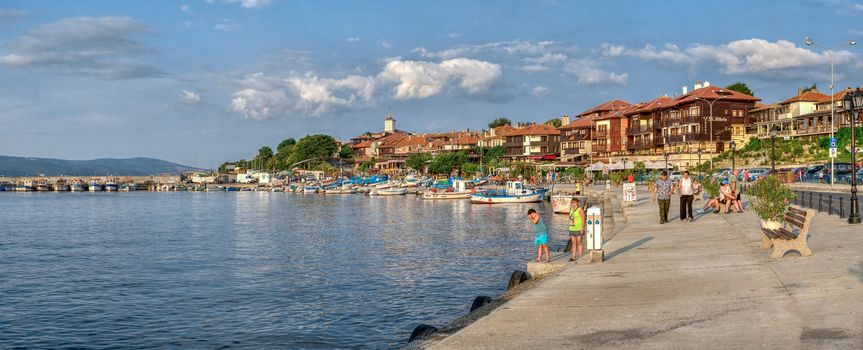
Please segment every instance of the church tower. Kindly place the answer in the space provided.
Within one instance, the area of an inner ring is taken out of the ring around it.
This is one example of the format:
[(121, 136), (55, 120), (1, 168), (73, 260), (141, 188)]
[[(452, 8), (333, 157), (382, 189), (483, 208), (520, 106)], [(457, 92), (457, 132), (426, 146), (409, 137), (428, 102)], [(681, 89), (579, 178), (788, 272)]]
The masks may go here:
[(389, 112), (385, 120), (384, 127), (384, 132), (388, 133), (392, 133), (396, 131), (395, 126), (396, 121), (393, 116), (391, 112)]

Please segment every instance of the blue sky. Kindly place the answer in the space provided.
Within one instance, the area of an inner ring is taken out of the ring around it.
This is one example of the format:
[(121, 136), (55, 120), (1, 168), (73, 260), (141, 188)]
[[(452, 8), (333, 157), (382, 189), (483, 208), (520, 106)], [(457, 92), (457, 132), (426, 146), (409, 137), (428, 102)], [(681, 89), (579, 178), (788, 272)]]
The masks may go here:
[(0, 154), (78, 159), (147, 156), (211, 168), (226, 160), (250, 158), (261, 145), (274, 146), (284, 138), (323, 132), (345, 140), (364, 131), (379, 131), (388, 109), (397, 117), (399, 129), (420, 132), (483, 128), (493, 118), (503, 116), (516, 121), (542, 121), (562, 115), (573, 115), (610, 98), (622, 98), (634, 103), (680, 92), (682, 86), (706, 80), (717, 86), (743, 80), (764, 100), (771, 103), (794, 95), (798, 87), (815, 83), (825, 92), (829, 83), (829, 57), (822, 49), (803, 45), (803, 38), (810, 35), (821, 45), (836, 48), (837, 88), (856, 86), (861, 77), (863, 45), (840, 47), (849, 40), (863, 41), (863, 5), (850, 1), (730, 1), (718, 2), (662, 1), (295, 1), (267, 0), (109, 1), (4, 1), (0, 6)]

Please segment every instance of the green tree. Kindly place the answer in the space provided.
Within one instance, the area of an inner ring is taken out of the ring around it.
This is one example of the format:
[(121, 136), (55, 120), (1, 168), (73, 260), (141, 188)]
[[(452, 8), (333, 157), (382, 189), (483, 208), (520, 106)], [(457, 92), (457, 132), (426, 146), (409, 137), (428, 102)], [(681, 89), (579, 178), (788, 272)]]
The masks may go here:
[(805, 87), (801, 88), (801, 92), (806, 92), (810, 91), (817, 90), (817, 85), (818, 84), (814, 83), (812, 85), (808, 87), (804, 86)]
[(556, 128), (559, 128), (562, 124), (562, 122), (560, 118), (553, 118), (548, 120), (544, 123), (544, 124), (552, 126)]
[(418, 153), (416, 154), (411, 154), (406, 158), (405, 164), (410, 168), (418, 171), (422, 171), (427, 161), (432, 159), (431, 155), (426, 153)]
[(480, 172), (480, 168), (478, 164), (470, 162), (468, 162), (461, 165), (461, 171), (464, 176), (466, 176), (479, 173)]
[(312, 159), (320, 159), (316, 161), (311, 161), (311, 166), (329, 159), (339, 150), (336, 142), (334, 138), (328, 135), (318, 134), (314, 135), (308, 135), (302, 138), (292, 147), (292, 151), (288, 163), (293, 164), (302, 161)]
[(353, 153), (351, 146), (346, 144), (341, 147), (341, 148), (339, 152), (339, 157), (343, 159), (348, 159), (352, 157)]
[(464, 152), (461, 151), (453, 153), (447, 153), (440, 155), (433, 159), (429, 166), (429, 172), (436, 174), (449, 174), (453, 171), (451, 170), (460, 168), (463, 164), (468, 162), (468, 155)]
[(642, 161), (636, 161), (633, 165), (633, 169), (634, 173), (640, 175), (644, 175), (647, 171), (645, 163)]
[(276, 150), (275, 159), (276, 168), (282, 170), (286, 170), (290, 164), (288, 162), (292, 154), (292, 150), (297, 141), (292, 138), (288, 138), (279, 143)]
[(500, 162), (500, 161), (506, 153), (506, 148), (503, 146), (495, 146), (488, 149), (484, 150), (484, 160), (486, 164), (491, 164)]
[(491, 129), (502, 126), (507, 125), (511, 126), (512, 123), (510, 119), (504, 118), (497, 118), (488, 124), (489, 129)]
[(738, 81), (733, 83), (726, 86), (726, 89), (741, 93), (752, 96), (754, 96), (754, 93), (748, 86), (745, 82)]

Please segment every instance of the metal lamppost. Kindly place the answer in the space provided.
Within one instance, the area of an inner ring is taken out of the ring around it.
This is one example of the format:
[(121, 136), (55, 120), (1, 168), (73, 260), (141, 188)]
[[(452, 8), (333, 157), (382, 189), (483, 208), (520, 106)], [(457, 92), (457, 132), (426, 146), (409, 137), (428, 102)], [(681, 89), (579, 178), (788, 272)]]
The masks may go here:
[(623, 166), (623, 170), (625, 173), (626, 169), (626, 164), (628, 159), (626, 158), (622, 158)]
[[(834, 83), (834, 56), (835, 50), (817, 44), (810, 37), (806, 37), (804, 43), (808, 46), (815, 46), (826, 50), (830, 58), (831, 72), (831, 82), (830, 86), (831, 94), (831, 130), (830, 135), (831, 139), (834, 138), (835, 118)], [(831, 157), (830, 168), (830, 174), (834, 174), (834, 158)], [(844, 47), (856, 45), (856, 41), (850, 41), (841, 47)], [(831, 175), (831, 188), (834, 184), (834, 177)]]
[[(701, 158), (703, 150), (700, 147), (697, 151), (698, 159), (698, 164), (700, 170), (701, 161)], [(699, 171), (699, 176), (701, 176), (701, 171)]]
[[(712, 146), (713, 150), (711, 151), (711, 155), (715, 152), (716, 146), (713, 140), (713, 119), (714, 121), (713, 112), (713, 103), (725, 97), (724, 95), (719, 97), (712, 100), (708, 100), (700, 97), (695, 97), (696, 100), (701, 100), (709, 104), (709, 132), (710, 142)], [(711, 156), (710, 160), (710, 170), (713, 171), (713, 160), (712, 162), (713, 157)], [(721, 89), (717, 91), (721, 94), (724, 90)]]
[(735, 158), (736, 144), (733, 140), (729, 143), (730, 149), (731, 147), (732, 163), (732, 174), (734, 173), (735, 169)]
[(772, 173), (775, 173), (775, 137), (777, 136), (778, 128), (778, 127), (774, 125), (775, 126), (771, 127), (770, 133), (771, 141), (771, 165)]
[[(850, 213), (848, 219), (848, 224), (861, 224), (861, 218), (858, 207), (856, 175), (856, 153), (855, 132), (856, 122), (855, 109), (863, 107), (863, 92), (859, 88), (846, 94), (843, 99), (843, 109), (849, 113), (851, 126), (851, 162), (852, 166), (851, 183)], [(835, 174), (831, 172), (831, 179)]]
[(668, 163), (669, 155), (666, 151), (664, 154), (665, 166), (665, 170), (667, 173), (669, 169), (668, 167)]

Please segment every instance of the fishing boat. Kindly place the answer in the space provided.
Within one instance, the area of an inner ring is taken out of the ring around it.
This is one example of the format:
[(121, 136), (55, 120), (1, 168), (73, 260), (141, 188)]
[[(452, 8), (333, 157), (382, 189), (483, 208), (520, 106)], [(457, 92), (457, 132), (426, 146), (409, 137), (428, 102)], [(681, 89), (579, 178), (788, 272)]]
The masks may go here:
[(313, 194), (318, 192), (319, 188), (316, 186), (307, 186), (303, 188), (303, 193), (306, 194)]
[(105, 184), (103, 189), (107, 192), (115, 192), (119, 190), (119, 185), (116, 180), (112, 179), (108, 179)]
[(406, 195), (407, 191), (407, 187), (387, 187), (389, 188), (377, 189), (371, 194), (375, 194), (381, 196)]
[(70, 191), (75, 192), (82, 192), (86, 190), (84, 184), (84, 182), (80, 179), (74, 179), (71, 184), (69, 184)]
[(540, 189), (529, 189), (525, 188), (523, 182), (519, 181), (508, 181), (506, 189), (500, 190), (489, 190), (477, 193), (470, 197), (471, 203), (484, 204), (515, 203), (525, 203), (540, 202), (547, 191)]
[(453, 186), (449, 188), (444, 189), (432, 188), (424, 192), (422, 196), (423, 199), (435, 200), (442, 199), (469, 199), (476, 192), (472, 182), (467, 182), (463, 180), (453, 180), (452, 182)]
[(88, 191), (91, 192), (99, 192), (103, 190), (103, 185), (99, 183), (95, 180), (93, 180), (89, 183), (88, 187)]
[(325, 194), (353, 194), (357, 193), (357, 191), (356, 187), (350, 186), (336, 186), (338, 187), (334, 187), (323, 190)]
[(18, 192), (29, 192), (34, 190), (34, 187), (32, 186), (32, 182), (26, 181), (24, 182), (18, 182), (15, 187), (15, 191)]
[(235, 192), (239, 191), (239, 188), (234, 186), (227, 186), (229, 187), (225, 187), (225, 191), (230, 192)]
[(42, 192), (51, 191), (52, 189), (51, 185), (49, 184), (47, 180), (42, 179), (35, 181), (34, 187), (35, 191)]
[(54, 190), (57, 192), (63, 192), (70, 191), (70, 187), (64, 179), (58, 179), (56, 183), (54, 185)]
[(127, 192), (134, 191), (138, 190), (137, 189), (137, 184), (133, 183), (126, 183), (121, 185), (120, 184), (119, 191)]

